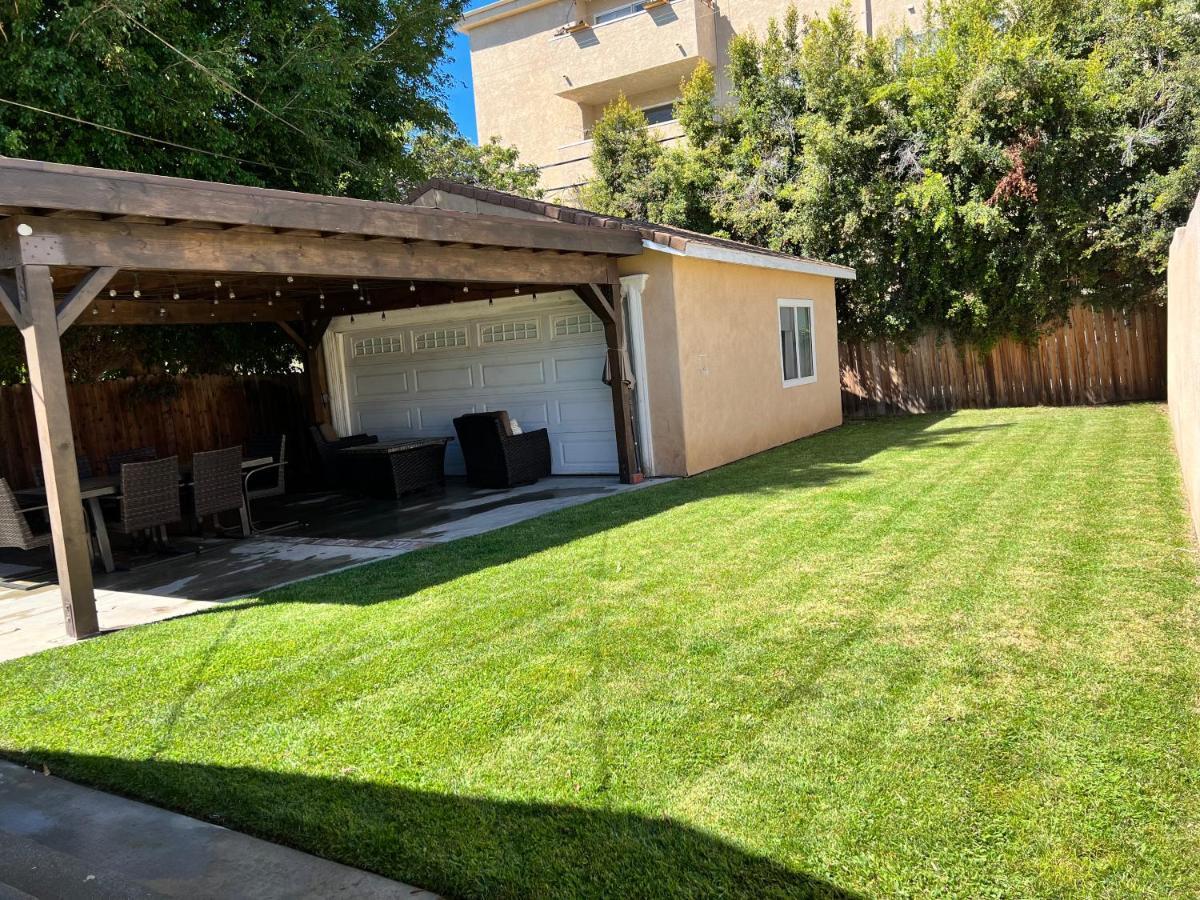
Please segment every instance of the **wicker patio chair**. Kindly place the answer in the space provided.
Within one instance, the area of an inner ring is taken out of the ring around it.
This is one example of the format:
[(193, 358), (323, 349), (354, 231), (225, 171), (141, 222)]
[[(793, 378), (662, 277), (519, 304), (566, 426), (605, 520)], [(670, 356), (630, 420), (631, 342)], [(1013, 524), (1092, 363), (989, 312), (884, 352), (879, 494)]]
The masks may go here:
[(51, 535), (48, 529), (43, 530), (40, 526), (36, 531), (27, 518), (29, 512), (45, 510), (45, 506), (21, 508), (6, 478), (0, 477), (0, 546), (31, 550), (49, 546), (51, 542)]
[(250, 537), (249, 518), (243, 488), (241, 464), (243, 459), (241, 446), (218, 450), (194, 453), (192, 462), (194, 513), (197, 521), (202, 523), (205, 517), (212, 516), (215, 529), (221, 530), (219, 515), (223, 512), (236, 510), (240, 516), (243, 537)]
[(146, 532), (165, 538), (166, 526), (182, 521), (178, 457), (172, 456), (147, 462), (124, 463), (120, 468), (121, 493), (118, 499), (118, 518), (109, 526), (114, 530), (129, 535), (135, 535)]
[(121, 472), (122, 466), (127, 463), (138, 463), (156, 460), (158, 456), (157, 449), (151, 445), (122, 451), (108, 456), (106, 462), (107, 471), (111, 475)]
[(551, 455), (548, 432), (544, 429), (513, 435), (506, 410), (463, 415), (453, 420), (466, 466), (468, 484), (479, 487), (504, 488), (533, 483), (551, 473)]
[(351, 447), (378, 443), (378, 436), (361, 434), (338, 438), (328, 424), (311, 426), (310, 432), (321, 462), (323, 473), (328, 483), (342, 484), (343, 478), (339, 468), (338, 451)]
[(249, 471), (244, 478), (246, 496), (248, 500), (279, 496), (286, 494), (286, 456), (287, 434), (282, 434), (252, 436), (246, 441), (244, 447), (245, 455), (250, 458), (271, 458), (272, 462)]

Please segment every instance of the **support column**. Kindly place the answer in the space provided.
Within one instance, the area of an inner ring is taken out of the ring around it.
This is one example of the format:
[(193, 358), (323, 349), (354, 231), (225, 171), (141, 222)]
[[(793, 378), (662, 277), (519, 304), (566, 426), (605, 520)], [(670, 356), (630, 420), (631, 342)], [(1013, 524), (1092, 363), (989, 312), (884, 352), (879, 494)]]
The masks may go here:
[(643, 478), (637, 459), (637, 451), (632, 419), (632, 397), (628, 367), (628, 351), (620, 284), (586, 284), (577, 291), (585, 303), (603, 321), (607, 347), (608, 369), (610, 375), (620, 482), (628, 484), (641, 482)]
[(65, 375), (59, 335), (59, 327), (49, 267), (25, 265), (17, 268), (17, 281), (21, 310), (26, 323), (22, 329), (41, 455), (55, 559), (62, 599), (67, 633), (71, 638), (83, 638), (99, 632), (94, 590), (88, 532), (83, 512)]

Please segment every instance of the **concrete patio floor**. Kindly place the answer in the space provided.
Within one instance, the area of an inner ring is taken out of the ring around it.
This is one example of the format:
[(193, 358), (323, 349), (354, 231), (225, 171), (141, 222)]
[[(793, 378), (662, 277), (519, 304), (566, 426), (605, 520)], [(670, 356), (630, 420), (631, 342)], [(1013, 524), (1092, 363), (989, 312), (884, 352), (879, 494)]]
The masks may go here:
[[(241, 540), (208, 538), (199, 554), (190, 552), (145, 562), (95, 579), (100, 626), (106, 632), (195, 612), (223, 602), (256, 595), (274, 587), (503, 527), (555, 510), (644, 486), (620, 485), (615, 477), (553, 476), (532, 485), (501, 491), (469, 488), (461, 479), (450, 479), (444, 494), (419, 495), (396, 502), (324, 492), (256, 502), (252, 511), (261, 524), (297, 521), (284, 532)], [(0, 557), (0, 576), (21, 587), (0, 587), (0, 660), (16, 658), (72, 642), (65, 634), (60, 597), (56, 584), (21, 583), (20, 567), (50, 563), (7, 553)], [(195, 546), (186, 538), (175, 542), (182, 547)]]

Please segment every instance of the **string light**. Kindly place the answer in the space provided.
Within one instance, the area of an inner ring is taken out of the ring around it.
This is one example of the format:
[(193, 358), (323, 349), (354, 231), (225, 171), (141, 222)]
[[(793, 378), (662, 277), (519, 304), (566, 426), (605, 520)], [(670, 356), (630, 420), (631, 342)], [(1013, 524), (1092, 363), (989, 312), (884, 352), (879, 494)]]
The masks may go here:
[(519, 285), (514, 287), (514, 295), (519, 295), (521, 291), (520, 292), (520, 287)]
[(173, 288), (172, 299), (178, 301), (181, 297), (178, 285), (177, 279), (172, 275), (172, 282)]
[(223, 285), (222, 284), (221, 280), (217, 279), (218, 280), (214, 280), (214, 287), (219, 288)]
[(410, 281), (410, 285), (409, 288), (410, 292), (414, 292), (416, 291), (416, 287), (414, 282)]
[(293, 276), (289, 275), (287, 276), (286, 277), (286, 282), (290, 284), (294, 282), (294, 280)]
[(109, 293), (110, 298), (116, 298), (117, 296), (117, 291), (114, 289), (110, 289), (108, 293)]
[(135, 299), (139, 299), (141, 296), (139, 276), (136, 272), (134, 275), (134, 289), (132, 295)]
[(463, 293), (468, 293), (469, 291), (469, 286), (466, 284), (464, 284), (462, 289)]

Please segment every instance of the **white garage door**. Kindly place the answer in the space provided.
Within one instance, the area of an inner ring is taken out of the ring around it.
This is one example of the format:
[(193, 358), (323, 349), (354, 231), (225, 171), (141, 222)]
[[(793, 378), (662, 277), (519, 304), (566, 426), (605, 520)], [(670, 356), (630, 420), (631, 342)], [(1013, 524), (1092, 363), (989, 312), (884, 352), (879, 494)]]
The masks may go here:
[[(363, 328), (363, 319), (339, 336), (344, 363), (347, 408), (353, 431), (377, 434), (383, 439), (454, 435), (453, 418), (467, 412), (507, 410), (525, 431), (548, 428), (555, 474), (616, 473), (617, 464), (610, 389), (601, 381), (606, 350), (602, 324), (578, 299), (558, 294), (534, 302), (525, 297), (496, 301), (494, 307), (475, 303), (390, 314), (377, 328)], [(447, 473), (461, 475), (464, 466), (456, 441), (447, 451)]]

